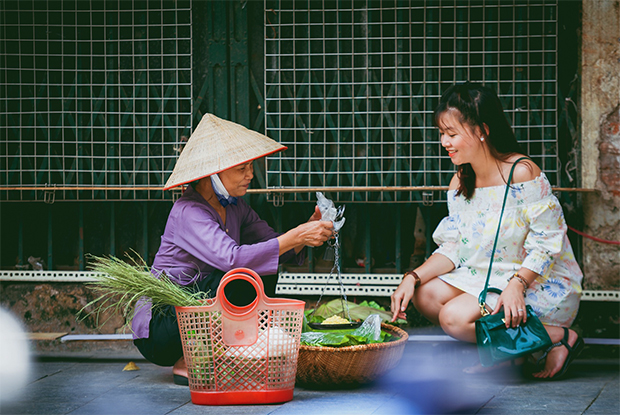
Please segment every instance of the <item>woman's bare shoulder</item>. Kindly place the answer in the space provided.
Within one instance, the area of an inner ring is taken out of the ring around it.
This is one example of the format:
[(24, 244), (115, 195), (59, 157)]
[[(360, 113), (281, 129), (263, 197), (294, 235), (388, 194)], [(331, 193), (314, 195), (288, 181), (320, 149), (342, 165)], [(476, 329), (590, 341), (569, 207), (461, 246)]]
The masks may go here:
[(449, 190), (456, 190), (459, 186), (460, 182), (458, 177), (458, 173), (455, 173), (451, 180), (450, 184), (449, 185)]
[[(527, 182), (533, 180), (538, 177), (541, 173), (541, 169), (532, 161), (529, 159), (519, 161), (515, 167), (513, 175), (512, 183), (520, 183)], [(510, 160), (513, 162), (517, 160), (520, 156), (514, 156), (514, 160)]]

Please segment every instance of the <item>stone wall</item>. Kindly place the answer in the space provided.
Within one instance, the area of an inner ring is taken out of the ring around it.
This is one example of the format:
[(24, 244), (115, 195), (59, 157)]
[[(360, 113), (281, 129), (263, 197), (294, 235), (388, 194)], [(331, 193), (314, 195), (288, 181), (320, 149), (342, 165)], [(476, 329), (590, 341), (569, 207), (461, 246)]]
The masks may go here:
[[(3, 282), (0, 286), (0, 306), (8, 310), (18, 319), (22, 322), (28, 332), (39, 333), (64, 333), (69, 334), (130, 333), (124, 317), (117, 313), (105, 312), (98, 316), (92, 314), (81, 317), (77, 314), (95, 298), (93, 292), (82, 283), (15, 283)], [(31, 342), (36, 352), (87, 351), (97, 349), (102, 346), (106, 348), (133, 348), (133, 343), (129, 341), (109, 342), (82, 342), (61, 343), (57, 340)]]
[[(581, 186), (585, 188), (596, 189), (597, 193), (586, 193), (583, 199), (584, 231), (601, 239), (616, 241), (620, 240), (620, 0), (583, 0), (582, 38), (582, 100), (580, 105), (582, 121), (581, 131), (582, 165)], [(585, 275), (584, 288), (590, 290), (620, 290), (620, 246), (607, 244), (583, 238), (583, 270)]]

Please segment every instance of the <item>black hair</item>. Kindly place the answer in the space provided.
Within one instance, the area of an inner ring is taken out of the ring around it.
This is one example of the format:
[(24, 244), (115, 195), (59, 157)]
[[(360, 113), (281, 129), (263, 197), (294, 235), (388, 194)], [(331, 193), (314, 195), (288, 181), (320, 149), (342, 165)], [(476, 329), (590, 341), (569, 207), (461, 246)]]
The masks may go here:
[[(467, 124), (473, 128), (478, 127), (484, 136), (492, 156), (497, 160), (504, 161), (516, 153), (524, 154), (504, 113), (501, 102), (493, 89), (482, 85), (467, 82), (462, 84), (453, 85), (443, 94), (437, 107), (434, 112), (434, 123), (438, 128), (441, 116), (448, 111), (453, 109), (460, 113), (459, 120), (462, 124)], [(467, 199), (471, 199), (475, 191), (475, 184), (476, 180), (475, 173), (470, 164), (462, 164), (457, 167), (457, 176), (459, 180), (457, 195), (463, 194)]]

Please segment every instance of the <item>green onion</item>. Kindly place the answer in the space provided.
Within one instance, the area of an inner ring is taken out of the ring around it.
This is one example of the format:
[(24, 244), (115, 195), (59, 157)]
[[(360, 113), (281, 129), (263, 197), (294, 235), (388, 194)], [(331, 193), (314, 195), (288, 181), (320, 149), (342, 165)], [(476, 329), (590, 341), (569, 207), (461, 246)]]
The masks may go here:
[[(204, 305), (203, 300), (208, 297), (206, 292), (191, 292), (170, 280), (164, 272), (152, 272), (143, 259), (134, 250), (135, 259), (128, 254), (129, 263), (113, 256), (103, 257), (88, 255), (90, 262), (88, 268), (96, 273), (95, 276), (96, 280), (86, 285), (99, 296), (79, 311), (78, 316), (86, 317), (91, 314), (99, 315), (110, 311), (127, 316), (141, 297), (150, 297), (154, 308), (165, 305), (180, 306), (199, 306)], [(93, 307), (92, 311), (86, 311)]]

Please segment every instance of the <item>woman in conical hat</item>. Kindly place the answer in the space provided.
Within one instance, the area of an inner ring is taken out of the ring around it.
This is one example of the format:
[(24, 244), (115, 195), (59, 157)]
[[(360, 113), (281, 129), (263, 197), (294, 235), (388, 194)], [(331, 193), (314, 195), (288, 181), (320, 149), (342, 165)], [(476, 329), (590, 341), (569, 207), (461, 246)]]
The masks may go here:
[[(238, 267), (250, 268), (259, 274), (263, 280), (267, 296), (274, 296), (278, 264), (294, 259), (299, 264), (304, 262), (304, 246), (319, 246), (332, 236), (332, 221), (319, 221), (321, 214), (317, 207), (308, 221), (282, 234), (275, 232), (241, 197), (245, 195), (253, 177), (253, 160), (287, 149), (272, 139), (234, 123), (206, 113), (185, 146), (164, 189), (188, 185), (183, 194), (174, 204), (169, 215), (160, 246), (152, 266), (153, 272), (165, 272), (172, 280), (180, 285), (214, 293), (224, 273)], [(182, 345), (173, 306), (168, 311), (152, 313), (147, 299), (137, 306), (132, 323), (135, 344), (146, 359), (161, 366), (173, 366), (174, 383), (187, 384), (187, 370), (183, 357)], [(226, 285), (225, 295), (234, 305), (246, 305), (257, 296), (253, 289), (245, 290), (234, 281)]]

